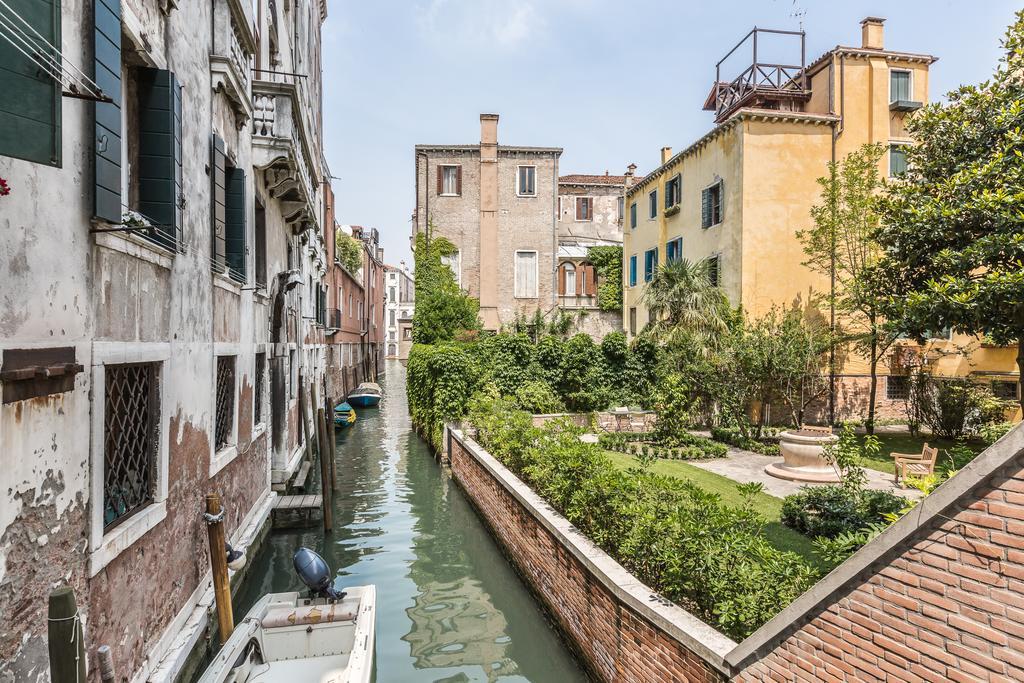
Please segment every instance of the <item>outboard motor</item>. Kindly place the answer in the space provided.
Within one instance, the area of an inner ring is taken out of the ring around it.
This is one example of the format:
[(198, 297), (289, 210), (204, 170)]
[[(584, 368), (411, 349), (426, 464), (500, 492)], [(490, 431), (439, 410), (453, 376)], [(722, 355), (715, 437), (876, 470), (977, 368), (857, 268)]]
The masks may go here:
[(319, 554), (305, 547), (300, 547), (293, 556), (293, 563), (295, 571), (303, 582), (310, 590), (311, 596), (339, 600), (343, 598), (346, 593), (337, 591), (333, 588), (332, 573), (326, 562)]

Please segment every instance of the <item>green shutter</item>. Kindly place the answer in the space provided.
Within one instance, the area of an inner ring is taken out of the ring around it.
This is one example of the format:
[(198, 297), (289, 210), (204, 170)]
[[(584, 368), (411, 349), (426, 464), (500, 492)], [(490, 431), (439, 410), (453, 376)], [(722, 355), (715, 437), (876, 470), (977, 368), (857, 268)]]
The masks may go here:
[[(61, 163), (61, 85), (9, 42), (0, 38), (0, 134), (0, 155), (59, 167)], [(23, 19), (47, 42), (59, 49), (61, 45), (60, 24), (60, 3), (56, 0), (4, 0), (14, 14)], [(36, 39), (32, 41), (43, 54), (50, 53), (59, 61), (61, 57)], [(0, 12), (11, 23), (17, 22), (6, 10)], [(7, 36), (12, 29), (7, 28), (3, 32)]]
[(121, 164), (122, 153), (121, 106), (121, 8), (119, 0), (94, 0), (94, 79), (105, 95), (109, 96), (113, 102), (95, 102), (94, 117), (95, 138), (94, 143), (94, 216), (113, 223), (121, 223), (123, 211)]
[(710, 188), (707, 188), (703, 190), (702, 189), (701, 204), (702, 228), (707, 228), (711, 226), (710, 195)]
[(718, 184), (718, 202), (719, 206), (718, 215), (718, 224), (724, 221), (725, 198), (724, 189), (724, 181), (720, 180)]
[(158, 226), (156, 240), (164, 246), (173, 247), (182, 228), (182, 153), (181, 126), (181, 89), (173, 73), (165, 70), (142, 68), (138, 70), (139, 120), (139, 159), (137, 172), (139, 192), (138, 211)]
[(215, 134), (211, 137), (211, 208), (211, 257), (214, 270), (218, 272), (224, 272), (226, 256), (226, 163), (225, 142)]
[(226, 261), (231, 277), (244, 282), (246, 274), (246, 214), (245, 191), (245, 175), (244, 170), (230, 166), (226, 171), (225, 200), (225, 245)]

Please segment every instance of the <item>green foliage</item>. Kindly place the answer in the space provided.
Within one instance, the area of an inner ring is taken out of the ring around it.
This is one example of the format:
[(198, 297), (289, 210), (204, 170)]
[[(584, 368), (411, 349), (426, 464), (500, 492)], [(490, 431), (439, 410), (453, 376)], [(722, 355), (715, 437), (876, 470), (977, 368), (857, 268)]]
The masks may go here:
[(441, 261), (442, 257), (456, 252), (454, 245), (445, 238), (434, 238), (428, 241), (424, 233), (418, 233), (416, 237), (415, 258), (415, 293), (416, 305), (413, 324), (413, 341), (418, 344), (430, 344), (454, 340), (460, 332), (480, 329), (478, 300), (468, 296), (460, 289), (450, 268)]
[(483, 376), (478, 361), (462, 347), (454, 344), (432, 345), (414, 344), (410, 352), (407, 369), (407, 395), (411, 419), (436, 449), (440, 446), (445, 422), (460, 420), (466, 413), (470, 399), (481, 385)]
[(363, 260), (363, 248), (359, 241), (338, 229), (335, 234), (335, 258), (349, 273), (356, 274), (362, 266)]
[[(685, 430), (673, 434), (669, 439), (661, 440), (656, 435), (639, 433), (607, 433), (599, 435), (598, 441), (601, 447), (608, 450), (639, 455), (643, 453), (644, 448), (655, 448), (659, 458), (687, 460), (721, 458), (727, 455), (727, 447), (712, 440), (691, 434)], [(640, 443), (654, 439), (651, 443)]]
[(738, 427), (727, 427), (717, 426), (711, 428), (711, 437), (716, 441), (731, 445), (735, 447), (754, 452), (763, 455), (780, 456), (780, 449), (777, 443), (762, 440), (743, 435)]
[(994, 397), (988, 387), (976, 383), (967, 377), (938, 378), (919, 373), (918, 378), (920, 384), (912, 394), (916, 410), (924, 424), (937, 436), (950, 439), (958, 439), (977, 434), (985, 425), (1001, 421), (1005, 410), (1005, 403)]
[(831, 539), (846, 533), (855, 532), (869, 525), (886, 523), (886, 514), (901, 511), (904, 505), (904, 499), (889, 492), (869, 490), (858, 492), (840, 485), (803, 487), (798, 493), (785, 497), (782, 508), (781, 521), (787, 526), (811, 538), (823, 537)]
[(726, 331), (728, 324), (728, 302), (722, 290), (711, 282), (706, 261), (691, 262), (686, 259), (679, 259), (660, 266), (643, 293), (642, 302), (648, 309), (650, 321), (643, 331), (656, 339), (667, 342), (683, 334), (694, 337), (707, 346), (713, 346), (720, 335)]
[(824, 561), (829, 570), (839, 565), (855, 552), (883, 531), (886, 525), (882, 524), (872, 524), (860, 529), (842, 532), (833, 538), (821, 536), (814, 539), (814, 548)]
[(579, 441), (580, 430), (566, 421), (554, 421), (537, 430), (530, 426), (528, 414), (511, 410), (508, 401), (484, 398), (474, 402), (470, 420), (478, 430), (478, 440), (585, 534), (656, 591), (687, 608), (729, 636), (742, 640), (816, 581), (818, 573), (796, 554), (776, 550), (762, 535), (763, 520), (754, 512), (751, 486), (743, 489), (743, 503), (735, 508), (722, 503), (720, 498), (686, 481), (635, 468), (627, 472), (616, 468), (597, 445)]
[(594, 343), (589, 335), (581, 333), (570, 338), (563, 347), (559, 381), (556, 385), (568, 408), (573, 411), (591, 411), (607, 407), (610, 399), (608, 389), (603, 380), (601, 350)]
[(691, 410), (695, 401), (693, 394), (685, 384), (682, 376), (678, 373), (669, 373), (658, 386), (655, 407), (658, 417), (654, 427), (654, 437), (660, 442), (675, 445), (684, 435), (689, 436), (688, 431), (691, 421)]
[(620, 395), (631, 405), (639, 405), (645, 408), (652, 407), (654, 394), (660, 378), (662, 357), (660, 347), (651, 339), (643, 336), (635, 339), (630, 347), (629, 354), (626, 360), (624, 376), (624, 384), (620, 389)]
[[(976, 86), (963, 86), (948, 95), (948, 101), (929, 104), (907, 120), (907, 130), (918, 144), (906, 147), (908, 170), (879, 202), (881, 224), (876, 236), (885, 254), (875, 270), (875, 289), (884, 313), (896, 329), (920, 337), (926, 330), (946, 327), (986, 335), (999, 344), (1020, 346), (1024, 331), (1024, 228), (1024, 32), (1024, 11), (1018, 12), (1005, 37), (1003, 55), (992, 78)], [(1024, 366), (1024, 352), (1019, 352), (1017, 365)]]
[(839, 435), (838, 442), (825, 446), (824, 451), (824, 459), (832, 465), (840, 475), (842, 486), (856, 495), (863, 491), (867, 481), (867, 477), (863, 464), (864, 457), (876, 459), (881, 449), (878, 438), (873, 435), (867, 435), (862, 442), (849, 425), (845, 425)]
[(588, 248), (588, 258), (594, 266), (597, 273), (599, 284), (597, 292), (598, 306), (602, 311), (621, 311), (623, 303), (623, 251), (621, 246), (597, 246)]
[(534, 361), (535, 347), (525, 334), (499, 334), (485, 337), (475, 348), (483, 364), (489, 371), (489, 377), (496, 385), (501, 395), (508, 396), (515, 394), (516, 390), (531, 378), (531, 367)]
[(525, 382), (514, 391), (514, 397), (518, 408), (534, 414), (549, 414), (562, 412), (566, 409), (558, 396), (544, 380), (533, 379)]
[(979, 430), (979, 436), (983, 442), (990, 445), (996, 442), (1012, 429), (1015, 425), (1010, 422), (998, 422), (984, 425)]

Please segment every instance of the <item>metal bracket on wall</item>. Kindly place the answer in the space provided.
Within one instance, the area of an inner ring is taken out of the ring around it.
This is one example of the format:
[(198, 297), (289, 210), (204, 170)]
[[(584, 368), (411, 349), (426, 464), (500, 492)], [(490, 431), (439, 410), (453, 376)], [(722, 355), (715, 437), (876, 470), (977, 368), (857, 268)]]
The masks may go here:
[(74, 387), (74, 376), (85, 369), (83, 365), (76, 362), (74, 346), (42, 349), (5, 349), (3, 353), (3, 362), (0, 380), (3, 384), (2, 402), (5, 404), (32, 398), (71, 391)]

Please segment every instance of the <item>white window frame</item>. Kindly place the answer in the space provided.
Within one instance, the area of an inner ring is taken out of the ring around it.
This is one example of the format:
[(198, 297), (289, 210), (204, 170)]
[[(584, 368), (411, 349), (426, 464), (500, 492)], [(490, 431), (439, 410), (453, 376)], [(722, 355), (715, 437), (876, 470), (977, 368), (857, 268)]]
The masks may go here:
[[(437, 196), (450, 197), (456, 197), (460, 196), (458, 184), (458, 176), (461, 168), (461, 164), (437, 164), (442, 170), (442, 192)], [(449, 168), (456, 169), (454, 182), (455, 186), (455, 192), (447, 193), (449, 192), (443, 192), (444, 186), (444, 179), (445, 169)]]
[[(530, 300), (539, 298), (539, 252), (536, 250), (516, 250), (513, 263), (514, 271), (514, 287), (513, 294), (516, 299)], [(521, 296), (515, 293), (519, 291), (519, 277), (518, 258), (520, 254), (534, 254), (534, 279), (535, 289), (533, 296)]]
[[(171, 344), (164, 342), (139, 343), (127, 342), (94, 342), (92, 352), (92, 404), (90, 452), (91, 466), (90, 476), (91, 512), (89, 542), (89, 574), (91, 578), (166, 518), (168, 497), (170, 418), (167, 401)], [(154, 363), (159, 365), (157, 433), (158, 440), (155, 446), (156, 468), (153, 502), (106, 533), (103, 529), (103, 491), (105, 456), (105, 406), (106, 365), (119, 365), (129, 363)]]
[(914, 73), (912, 69), (900, 68), (889, 68), (889, 103), (891, 104), (897, 101), (893, 96), (892, 79), (892, 73), (905, 73), (909, 74), (909, 88), (908, 86), (910, 101), (913, 101), (914, 91)]
[[(225, 343), (219, 342), (214, 344), (213, 366), (211, 376), (213, 378), (211, 396), (214, 419), (208, 437), (211, 456), (208, 476), (212, 477), (239, 456), (238, 440), (239, 408), (239, 387), (242, 373), (241, 369), (241, 346), (237, 343)], [(231, 429), (227, 444), (215, 453), (216, 425), (216, 382), (217, 360), (223, 356), (234, 356), (233, 389), (233, 398), (234, 406)]]
[[(537, 197), (537, 165), (525, 164), (527, 165), (517, 165), (516, 178), (516, 194), (520, 197)], [(523, 193), (520, 185), (521, 169), (526, 168), (533, 169), (533, 193)]]
[(448, 257), (442, 257), (442, 264), (447, 265), (455, 277), (456, 284), (461, 288), (461, 250), (457, 250), (454, 254), (455, 265), (454, 269), (450, 263), (446, 263), (444, 259)]
[[(588, 196), (579, 196), (581, 197), (576, 197), (573, 203), (574, 221), (577, 222), (594, 222), (594, 197)], [(576, 208), (580, 199), (589, 200), (590, 213), (589, 218), (581, 219), (576, 212)]]

